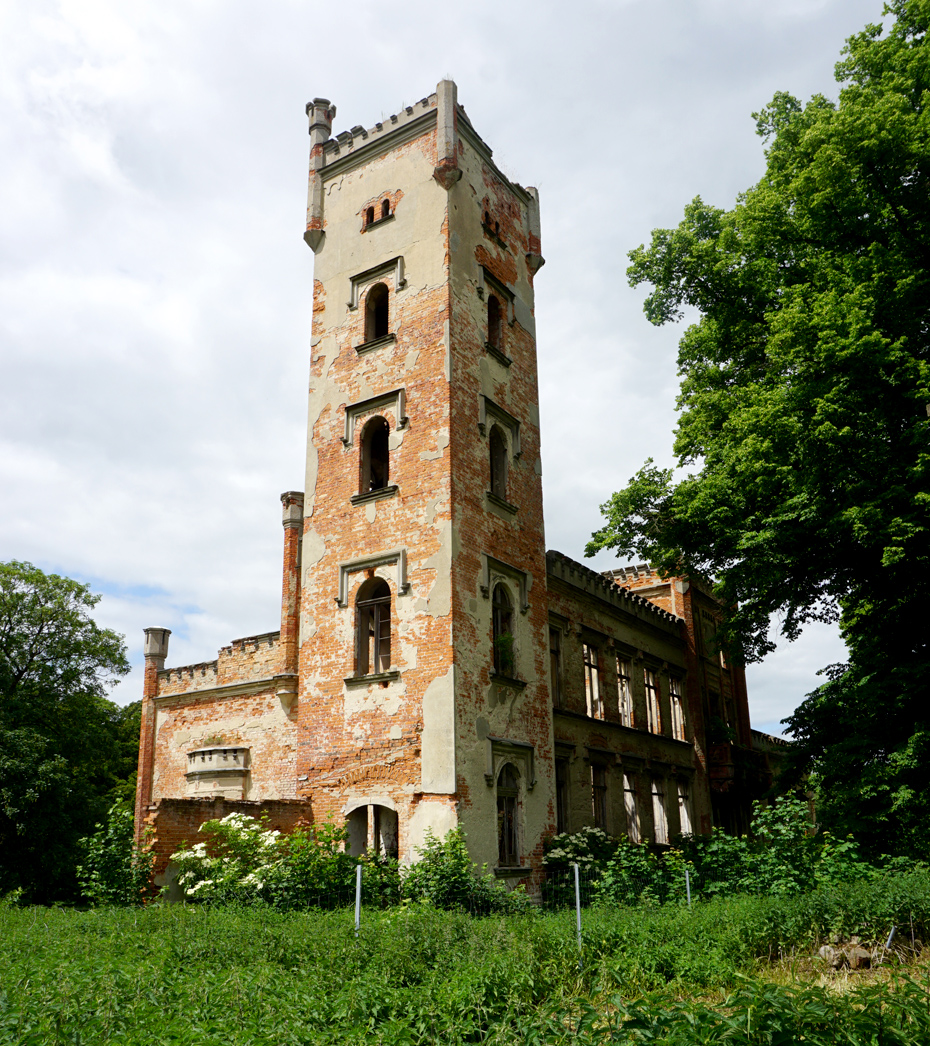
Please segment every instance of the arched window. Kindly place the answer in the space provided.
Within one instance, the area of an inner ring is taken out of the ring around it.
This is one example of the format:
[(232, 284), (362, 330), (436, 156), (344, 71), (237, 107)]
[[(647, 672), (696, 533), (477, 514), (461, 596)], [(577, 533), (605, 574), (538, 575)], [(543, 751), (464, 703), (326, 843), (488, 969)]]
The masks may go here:
[(483, 215), (483, 223), (486, 227), (490, 228), (491, 224), (491, 219), (489, 211), (486, 208)]
[(496, 425), (491, 428), (489, 439), (490, 469), (490, 492), (500, 498), (506, 500), (507, 488), (508, 452), (506, 439), (499, 427)]
[(497, 349), (501, 349), (502, 332), (501, 313), (501, 307), (499, 299), (493, 294), (489, 296), (487, 304), (487, 338), (488, 344)]
[(492, 598), (493, 664), (496, 673), (513, 678), (515, 671), (512, 601), (506, 586), (499, 582), (494, 588)]
[(389, 427), (387, 422), (382, 416), (375, 416), (368, 421), (362, 433), (361, 446), (359, 494), (364, 494), (387, 487), (389, 482)]
[(366, 227), (374, 222), (375, 218), (375, 214), (374, 207), (369, 207), (366, 212), (365, 223)]
[(365, 675), (386, 672), (391, 666), (391, 595), (389, 586), (383, 579), (371, 578), (360, 587), (356, 601), (356, 620), (357, 642), (356, 675)]
[(519, 828), (518, 819), (519, 781), (517, 772), (514, 766), (508, 763), (500, 771), (497, 782), (497, 807), (499, 858), (499, 867), (520, 867), (519, 849)]
[(382, 283), (377, 283), (369, 290), (366, 301), (365, 330), (365, 341), (371, 341), (389, 334), (389, 295), (387, 286)]
[(391, 213), (391, 208), (389, 199), (384, 199), (381, 205), (381, 219), (389, 217)]

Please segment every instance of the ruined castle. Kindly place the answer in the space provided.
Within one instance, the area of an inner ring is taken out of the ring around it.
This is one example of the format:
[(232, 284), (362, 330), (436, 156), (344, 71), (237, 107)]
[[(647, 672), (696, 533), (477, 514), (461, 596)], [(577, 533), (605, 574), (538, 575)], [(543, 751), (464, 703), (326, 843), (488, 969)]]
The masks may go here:
[(138, 832), (151, 825), (161, 874), (181, 839), (192, 839), (202, 821), (236, 810), (264, 814), (284, 831), (301, 821), (346, 820), (353, 853), (373, 847), (410, 861), (427, 834), (464, 826), (472, 856), (513, 885), (539, 868), (544, 836), (589, 825), (662, 845), (680, 832), (745, 829), (750, 800), (770, 785), (769, 756), (750, 727), (744, 674), (714, 644), (719, 605), (697, 579), (661, 579), (643, 565), (603, 575), (544, 546), (533, 282), (542, 265), (538, 193), (506, 178), (458, 101), (455, 83), (443, 80), (433, 94), (374, 126), (331, 134), (336, 107), (319, 97), (309, 104), (310, 174), (305, 240), (315, 254), (305, 491), (282, 494), (284, 535), (281, 629), (231, 642), (213, 661), (166, 669), (169, 630), (147, 629), (136, 815)]

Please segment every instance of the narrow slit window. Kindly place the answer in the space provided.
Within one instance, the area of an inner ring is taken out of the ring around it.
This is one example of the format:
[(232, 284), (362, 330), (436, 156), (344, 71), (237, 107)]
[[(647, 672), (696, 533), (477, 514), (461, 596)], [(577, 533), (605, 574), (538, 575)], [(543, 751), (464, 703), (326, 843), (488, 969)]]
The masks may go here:
[(662, 734), (662, 728), (658, 684), (655, 673), (646, 667), (644, 674), (647, 710), (647, 723), (649, 731), (656, 734)]
[(618, 692), (618, 709), (622, 725), (629, 727), (633, 726), (632, 670), (632, 666), (629, 661), (618, 657), (617, 662)]
[(555, 764), (556, 786), (556, 808), (557, 832), (561, 833), (569, 830), (568, 804), (569, 759), (556, 759)]
[(518, 811), (519, 789), (517, 773), (514, 767), (508, 763), (501, 769), (497, 783), (497, 811), (499, 854), (499, 867), (518, 867), (520, 863), (518, 846), (519, 838)]
[(381, 282), (373, 286), (368, 293), (366, 301), (365, 328), (365, 341), (371, 341), (389, 334), (389, 294), (387, 286)]
[(506, 586), (501, 582), (494, 586), (492, 601), (493, 661), (494, 672), (512, 678), (515, 674), (514, 639), (513, 634), (513, 613), (512, 602)]
[(356, 675), (378, 674), (387, 671), (391, 664), (391, 595), (389, 585), (382, 579), (371, 578), (360, 587), (356, 603), (357, 643)]
[(607, 769), (604, 765), (592, 764), (592, 794), (593, 814), (595, 827), (606, 831), (608, 826), (608, 800)]
[(585, 680), (586, 704), (587, 714), (594, 718), (603, 719), (603, 705), (601, 697), (599, 680), (598, 653), (597, 649), (589, 643), (583, 643), (583, 657)]
[(498, 298), (493, 294), (489, 296), (487, 304), (487, 340), (489, 345), (496, 349), (501, 350), (502, 332), (502, 321), (501, 304)]
[(362, 434), (361, 445), (360, 479), (359, 492), (363, 494), (386, 488), (389, 484), (389, 425), (383, 417), (375, 416), (367, 423)]
[(507, 441), (500, 428), (496, 425), (491, 428), (489, 439), (490, 469), (490, 493), (506, 501), (507, 491), (508, 455)]

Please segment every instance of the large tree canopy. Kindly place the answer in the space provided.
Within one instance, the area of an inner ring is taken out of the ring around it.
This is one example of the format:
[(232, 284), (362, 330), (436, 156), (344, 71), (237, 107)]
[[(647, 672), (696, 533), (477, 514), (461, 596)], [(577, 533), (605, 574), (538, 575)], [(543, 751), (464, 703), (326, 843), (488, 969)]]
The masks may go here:
[(138, 716), (135, 707), (121, 708), (105, 697), (109, 683), (130, 670), (121, 636), (97, 626), (89, 615), (99, 599), (83, 584), (61, 576), (47, 575), (31, 564), (14, 562), (0, 564), (0, 893), (19, 887), (30, 901), (68, 900), (75, 895), (74, 872), (77, 838), (90, 833), (112, 800), (120, 797), (135, 766), (138, 737)]
[(792, 640), (808, 620), (839, 620), (850, 650), (852, 676), (839, 672), (791, 721), (808, 759), (836, 785), (838, 768), (831, 764), (837, 708), (845, 709), (845, 730), (856, 727), (848, 688), (868, 687), (853, 703), (883, 710), (895, 725), (855, 752), (860, 775), (866, 764), (884, 767), (884, 812), (895, 804), (890, 766), (913, 738), (926, 701), (930, 592), (930, 39), (930, 0), (893, 0), (886, 27), (871, 25), (848, 41), (835, 73), (842, 86), (837, 103), (818, 95), (805, 105), (782, 93), (754, 118), (767, 146), (766, 175), (726, 212), (694, 199), (677, 229), (654, 231), (651, 244), (631, 252), (630, 284), (651, 283), (645, 315), (658, 325), (681, 317), (684, 305), (701, 312), (680, 341), (680, 418), (674, 446), (679, 466), (690, 471), (681, 481), (650, 462), (602, 507), (607, 524), (592, 537), (587, 554), (606, 548), (643, 556), (667, 573), (698, 571), (714, 577), (728, 612), (726, 635), (751, 661), (771, 650), (770, 619), (777, 614), (783, 635)]

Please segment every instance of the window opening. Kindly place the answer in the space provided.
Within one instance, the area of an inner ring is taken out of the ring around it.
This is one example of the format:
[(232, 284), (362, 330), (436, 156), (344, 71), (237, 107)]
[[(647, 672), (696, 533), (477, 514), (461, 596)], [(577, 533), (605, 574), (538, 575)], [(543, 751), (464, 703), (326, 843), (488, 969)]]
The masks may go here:
[(658, 685), (655, 673), (647, 667), (644, 671), (648, 725), (649, 731), (658, 734), (662, 734), (662, 729)]
[(672, 726), (672, 733), (675, 738), (684, 741), (686, 739), (683, 704), (680, 680), (670, 677), (669, 684)]
[(366, 212), (366, 218), (365, 223), (366, 227), (374, 223), (375, 219), (375, 214), (374, 207), (369, 207)]
[(624, 799), (627, 827), (627, 834), (631, 841), (637, 843), (641, 841), (641, 833), (635, 781), (631, 775), (623, 774)]
[(654, 821), (655, 842), (659, 844), (668, 844), (668, 828), (667, 813), (665, 803), (665, 795), (664, 782), (658, 778), (653, 778), (652, 783), (653, 817)]
[(489, 438), (490, 468), (490, 487), (491, 493), (506, 501), (508, 462), (508, 453), (506, 440), (499, 426), (495, 425), (491, 430)]
[(489, 296), (487, 303), (487, 341), (494, 348), (500, 350), (502, 337), (502, 326), (501, 305), (499, 299), (493, 294)]
[(502, 582), (494, 586), (492, 601), (493, 657), (493, 665), (496, 673), (513, 678), (515, 671), (512, 601), (506, 586)]
[(562, 705), (562, 662), (561, 639), (561, 629), (550, 627), (549, 632), (550, 678), (553, 706), (559, 709)]
[(517, 773), (514, 767), (508, 763), (500, 771), (497, 784), (497, 805), (499, 860), (499, 867), (518, 867), (520, 863), (518, 851), (518, 806), (519, 790)]
[(357, 626), (357, 654), (356, 675), (376, 674), (387, 671), (391, 664), (391, 631), (390, 608), (391, 593), (388, 585), (383, 579), (371, 578), (361, 586), (356, 602)]
[(389, 425), (383, 417), (377, 416), (370, 419), (363, 432), (361, 442), (361, 470), (359, 492), (363, 494), (386, 488), (389, 482)]
[(381, 209), (381, 218), (383, 219), (389, 217), (391, 213), (390, 202), (388, 199), (382, 200)]
[(377, 283), (369, 290), (366, 301), (365, 334), (366, 342), (385, 336), (389, 333), (389, 294), (387, 286), (382, 283)]
[(693, 834), (690, 796), (687, 782), (679, 780), (677, 785), (680, 829), (681, 834)]
[(585, 679), (586, 704), (587, 714), (594, 718), (603, 719), (603, 706), (601, 698), (599, 683), (598, 656), (598, 649), (587, 643), (583, 643), (583, 655)]
[(568, 831), (568, 795), (569, 761), (565, 759), (556, 759), (555, 764), (556, 786), (556, 809), (557, 833)]
[(605, 766), (597, 764), (592, 764), (592, 797), (594, 821), (596, 827), (606, 831), (607, 827), (607, 770)]
[(621, 722), (624, 726), (633, 727), (632, 669), (631, 662), (618, 657), (617, 662), (618, 690), (618, 708)]
[(359, 807), (352, 811), (346, 820), (348, 836), (346, 850), (353, 856), (360, 856), (368, 851), (373, 851), (386, 857), (395, 859), (399, 856), (398, 837), (398, 822), (397, 813), (386, 806), (372, 804)]

